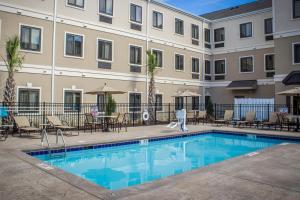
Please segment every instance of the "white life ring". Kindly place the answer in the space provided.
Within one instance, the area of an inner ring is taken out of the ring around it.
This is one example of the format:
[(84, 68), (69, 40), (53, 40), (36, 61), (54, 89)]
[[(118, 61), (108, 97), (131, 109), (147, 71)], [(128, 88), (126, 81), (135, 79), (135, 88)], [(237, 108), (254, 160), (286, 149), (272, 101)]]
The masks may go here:
[(149, 119), (149, 115), (148, 111), (144, 111), (142, 116), (144, 121), (148, 121)]

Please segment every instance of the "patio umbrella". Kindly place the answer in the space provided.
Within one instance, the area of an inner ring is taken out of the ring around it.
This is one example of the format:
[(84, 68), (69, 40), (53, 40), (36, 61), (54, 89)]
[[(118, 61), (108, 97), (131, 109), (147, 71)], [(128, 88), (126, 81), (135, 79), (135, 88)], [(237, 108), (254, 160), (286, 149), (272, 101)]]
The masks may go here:
[(187, 108), (187, 98), (190, 97), (196, 97), (203, 96), (199, 94), (188, 90), (185, 90), (185, 91), (181, 93), (179, 92), (178, 92), (172, 97), (185, 97), (186, 101), (186, 110)]

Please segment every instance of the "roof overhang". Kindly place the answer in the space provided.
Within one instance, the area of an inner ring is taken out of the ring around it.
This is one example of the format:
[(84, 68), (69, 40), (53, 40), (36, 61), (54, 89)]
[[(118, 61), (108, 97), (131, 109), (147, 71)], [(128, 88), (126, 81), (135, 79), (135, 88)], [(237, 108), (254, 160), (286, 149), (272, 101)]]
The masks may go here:
[(232, 81), (227, 87), (227, 89), (232, 90), (253, 90), (257, 89), (257, 80), (243, 80), (239, 81)]
[(299, 70), (297, 71), (293, 71), (285, 77), (283, 81), (281, 82), (285, 85), (300, 85), (300, 72)]

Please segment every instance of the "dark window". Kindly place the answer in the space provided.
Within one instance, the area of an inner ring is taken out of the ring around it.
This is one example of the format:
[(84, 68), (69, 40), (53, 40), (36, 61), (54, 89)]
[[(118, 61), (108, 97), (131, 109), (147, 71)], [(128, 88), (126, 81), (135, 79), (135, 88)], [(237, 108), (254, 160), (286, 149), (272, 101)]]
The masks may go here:
[(157, 67), (161, 67), (159, 68), (163, 67), (163, 52), (158, 50), (152, 50), (153, 54), (154, 54), (156, 59)]
[(210, 43), (211, 42), (210, 39), (210, 29), (205, 29), (205, 42)]
[(223, 28), (218, 28), (220, 29), (215, 29), (214, 32), (214, 42), (221, 42), (225, 40), (225, 29)]
[(97, 99), (98, 111), (101, 112), (105, 112), (105, 104), (104, 106), (105, 100), (105, 95), (103, 94), (99, 94), (98, 96), (97, 94)]
[(300, 64), (300, 43), (296, 44), (294, 44), (294, 50), (293, 48), (294, 54), (293, 52), (294, 56), (294, 63), (296, 64)]
[(216, 61), (215, 62), (215, 74), (225, 74), (225, 60), (218, 60)]
[(139, 93), (130, 93), (129, 96), (129, 111), (132, 112), (140, 112), (141, 110), (141, 94)]
[(64, 111), (67, 112), (71, 112), (80, 111), (81, 97), (82, 93), (79, 91), (65, 91), (64, 96)]
[(184, 105), (184, 98), (182, 97), (175, 97), (175, 110), (179, 110), (183, 109)]
[(130, 20), (133, 22), (142, 23), (142, 7), (134, 4), (131, 4), (130, 9)]
[(272, 34), (273, 32), (273, 22), (272, 18), (269, 18), (264, 20), (265, 28), (265, 34)]
[(155, 11), (153, 11), (153, 27), (161, 29), (163, 29), (163, 14)]
[(242, 57), (244, 58), (240, 58), (240, 72), (253, 72), (253, 57)]
[(183, 55), (175, 54), (175, 69), (178, 70), (182, 70), (183, 72), (184, 68), (184, 56)]
[(300, 0), (293, 0), (293, 18), (300, 18)]
[(192, 110), (199, 110), (199, 106), (200, 100), (199, 102), (199, 97), (192, 97)]
[(274, 63), (274, 55), (272, 54), (268, 55), (265, 55), (265, 70), (268, 71), (273, 71), (275, 70)]
[(192, 39), (194, 39), (198, 40), (199, 38), (199, 26), (192, 24)]
[(134, 46), (130, 46), (130, 64), (132, 64), (141, 65), (142, 63), (142, 48), (140, 47)]
[(113, 0), (99, 0), (99, 13), (110, 15), (113, 15)]
[(211, 70), (210, 61), (209, 60), (205, 60), (205, 73), (206, 75), (210, 75), (211, 74)]
[(199, 73), (200, 71), (199, 67), (199, 63), (200, 63), (198, 58), (192, 58), (192, 73)]
[(68, 0), (68, 5), (75, 6), (75, 7), (84, 8), (84, 0)]
[(161, 104), (163, 103), (162, 99), (163, 101), (162, 94), (157, 94), (156, 93), (155, 98), (156, 111), (163, 111), (163, 105)]
[(240, 25), (240, 38), (243, 38), (252, 37), (252, 22), (247, 23), (241, 24)]
[(41, 29), (39, 28), (32, 27), (21, 25), (21, 31), (20, 44), (20, 48), (24, 50), (37, 51), (41, 51)]
[(83, 36), (71, 34), (70, 33), (66, 33), (66, 50), (65, 54), (69, 56), (83, 57)]
[(19, 107), (18, 111), (19, 113), (30, 112), (35, 112), (33, 113), (39, 112), (39, 104), (40, 98), (39, 100), (40, 91), (37, 89), (19, 89), (18, 94), (19, 92), (18, 97)]
[(99, 60), (103, 60), (112, 61), (112, 42), (110, 41), (100, 40), (99, 38), (98, 43), (98, 58)]
[(177, 34), (184, 35), (184, 21), (180, 19), (175, 18), (175, 33)]

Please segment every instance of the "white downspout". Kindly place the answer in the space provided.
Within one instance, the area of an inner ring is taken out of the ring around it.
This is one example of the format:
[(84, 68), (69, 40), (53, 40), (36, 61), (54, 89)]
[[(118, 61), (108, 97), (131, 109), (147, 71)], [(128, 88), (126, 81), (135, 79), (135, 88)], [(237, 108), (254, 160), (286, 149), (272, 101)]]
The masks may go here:
[[(150, 4), (151, 0), (147, 0), (147, 4), (146, 17), (146, 51), (148, 51), (149, 47), (149, 31), (148, 33), (149, 29), (149, 14)], [(148, 102), (149, 104), (148, 100), (149, 94), (148, 95), (149, 91), (149, 79), (148, 75), (149, 77), (148, 68), (148, 62), (147, 53), (146, 55), (146, 97), (147, 109), (148, 107)]]
[(57, 0), (54, 0), (54, 7), (53, 14), (54, 12), (53, 19), (53, 27), (52, 44), (52, 68), (51, 85), (51, 102), (52, 106), (51, 112), (52, 110), (52, 116), (54, 112), (53, 107), (53, 106), (55, 99), (55, 67), (56, 51), (56, 27), (57, 9)]

